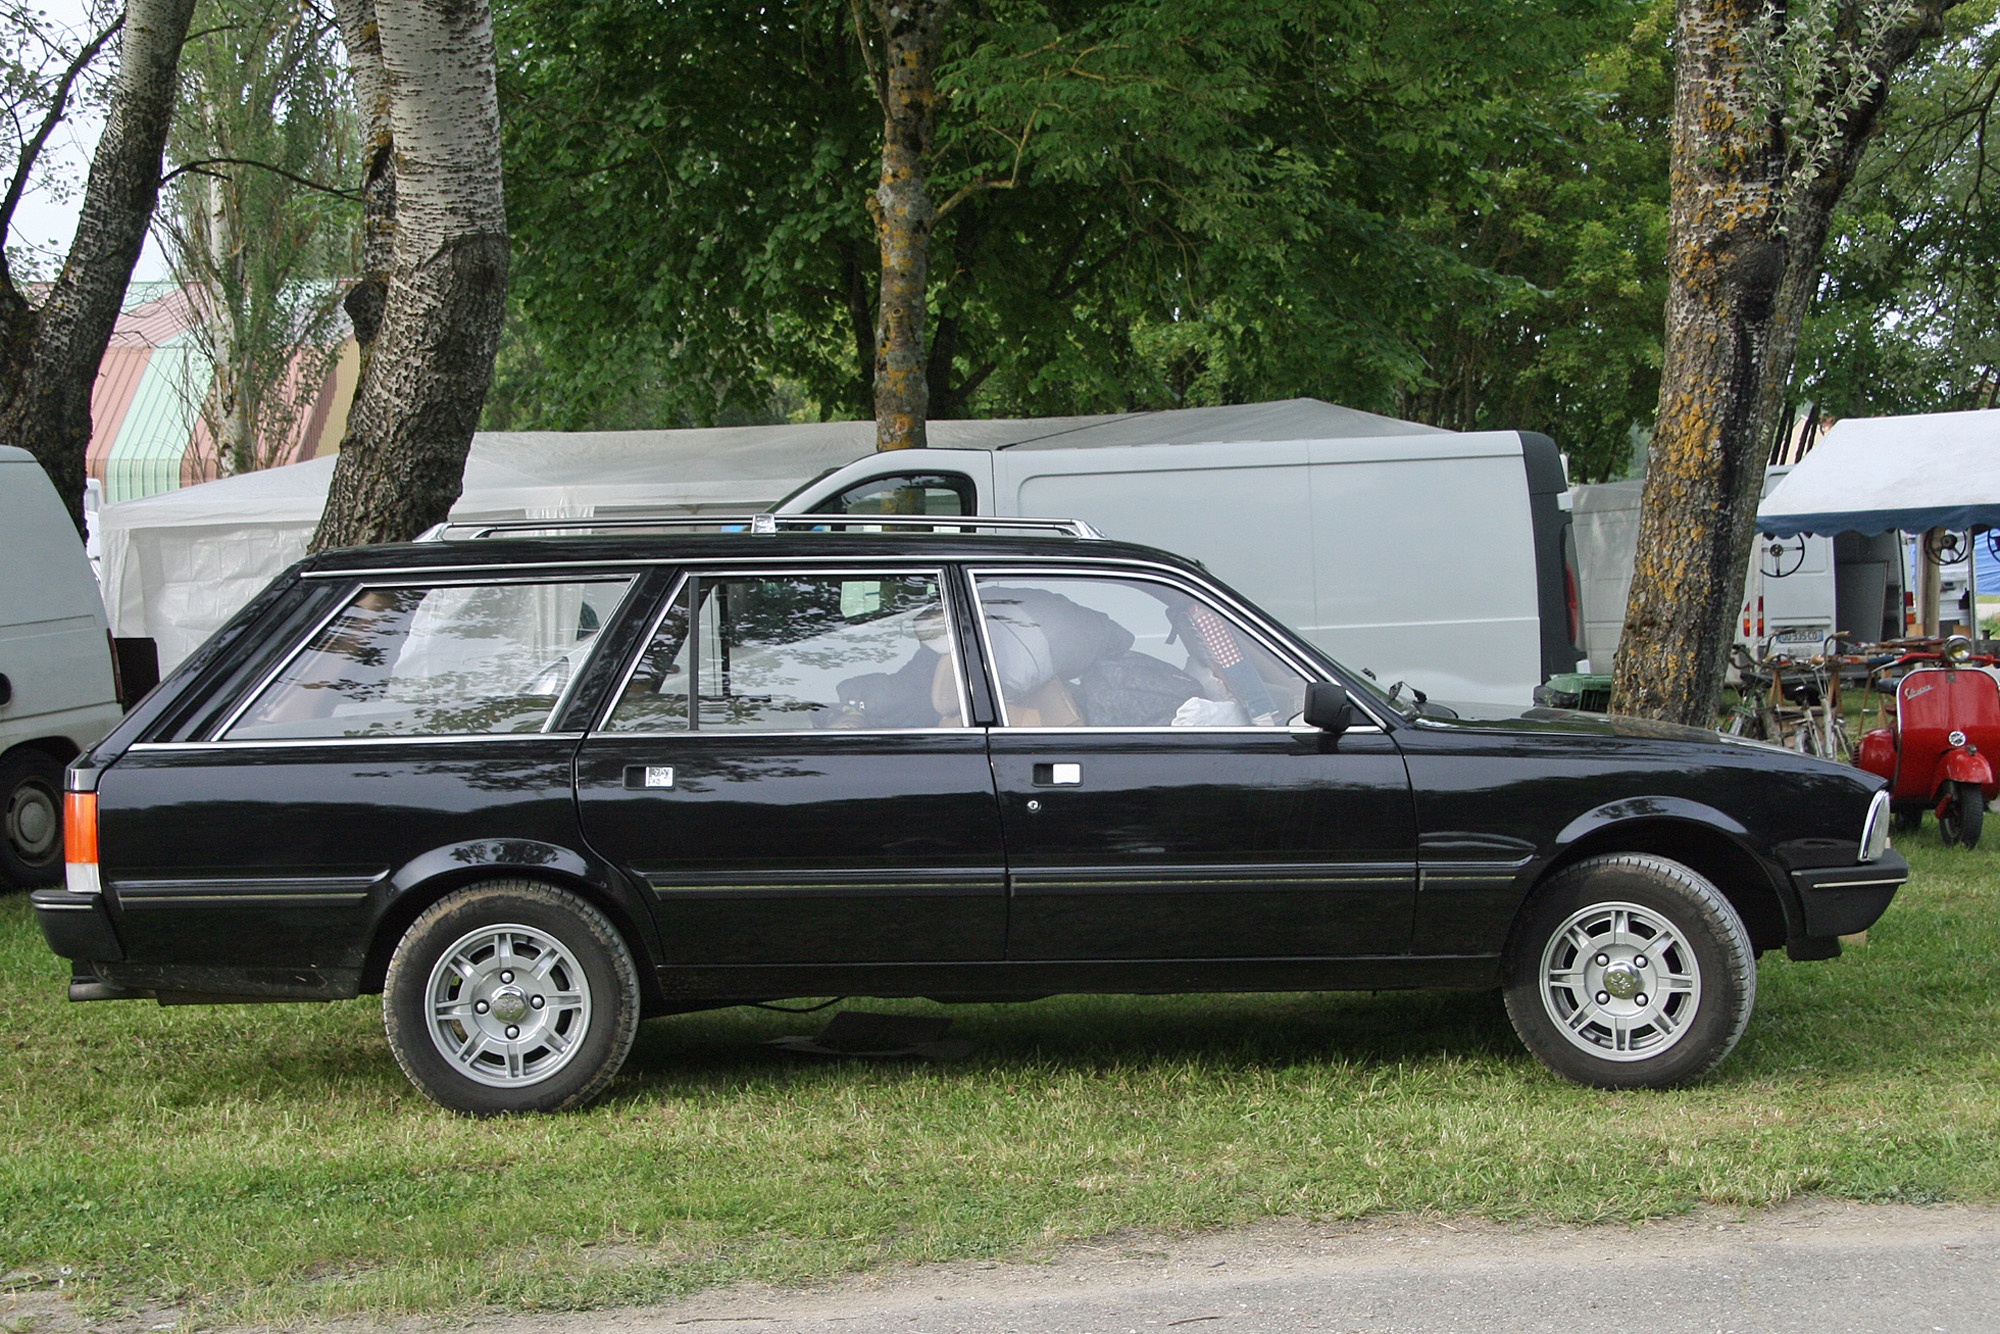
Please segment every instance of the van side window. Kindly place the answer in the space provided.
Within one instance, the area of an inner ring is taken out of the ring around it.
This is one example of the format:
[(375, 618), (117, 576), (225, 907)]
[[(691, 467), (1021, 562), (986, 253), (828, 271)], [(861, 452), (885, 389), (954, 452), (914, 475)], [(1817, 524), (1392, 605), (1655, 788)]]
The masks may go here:
[(980, 575), (975, 579), (982, 620), (1009, 727), (1283, 726), (1302, 709), (1306, 681), (1225, 614), (1175, 585), (1148, 580), (1093, 577)]
[(816, 512), (854, 514), (937, 515), (969, 515), (977, 512), (974, 484), (968, 475), (952, 473), (924, 473), (872, 478), (818, 506)]

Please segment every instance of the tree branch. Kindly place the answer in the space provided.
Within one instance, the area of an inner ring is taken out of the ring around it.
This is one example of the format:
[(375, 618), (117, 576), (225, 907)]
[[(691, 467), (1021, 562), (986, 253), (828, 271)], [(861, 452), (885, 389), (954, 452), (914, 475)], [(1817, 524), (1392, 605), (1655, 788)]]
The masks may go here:
[(24, 193), (29, 175), (54, 130), (66, 114), (68, 100), (76, 80), (107, 43), (123, 27), (124, 19), (122, 13), (72, 59), (58, 83), (50, 109), (32, 139), (22, 149), (15, 172), (4, 199), (0, 201), (0, 237), (11, 228), (11, 220)]
[(225, 175), (206, 171), (209, 167), (230, 165), (258, 168), (317, 192), (352, 201), (359, 201), (362, 197), (361, 192), (344, 189), (309, 179), (260, 160), (229, 157), (219, 157), (194, 160), (184, 163), (163, 175), (160, 182), (162, 189), (182, 174)]

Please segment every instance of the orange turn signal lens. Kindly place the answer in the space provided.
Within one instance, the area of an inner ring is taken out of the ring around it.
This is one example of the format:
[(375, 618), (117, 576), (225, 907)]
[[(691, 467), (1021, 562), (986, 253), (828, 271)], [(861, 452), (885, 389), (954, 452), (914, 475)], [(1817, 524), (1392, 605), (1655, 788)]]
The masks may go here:
[(65, 859), (70, 863), (95, 865), (98, 861), (98, 795), (94, 792), (65, 792), (64, 817)]

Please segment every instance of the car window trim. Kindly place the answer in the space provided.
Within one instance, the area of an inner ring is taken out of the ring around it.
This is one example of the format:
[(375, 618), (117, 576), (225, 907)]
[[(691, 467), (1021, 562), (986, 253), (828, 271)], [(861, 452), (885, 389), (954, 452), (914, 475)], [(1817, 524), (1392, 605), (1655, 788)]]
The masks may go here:
[[(1184, 571), (1137, 562), (1121, 563), (1100, 560), (1071, 561), (1068, 567), (1053, 572), (1062, 578), (1087, 577), (1074, 567), (1080, 565), (1091, 571), (1107, 570), (1117, 563), (1127, 566), (1111, 577), (1149, 580), (1197, 593), (1206, 604), (1224, 613), (1231, 623), (1309, 683), (1328, 679), (1267, 633), (1266, 628), (1243, 615), (1241, 604), (1215, 587), (1188, 579)], [(1005, 695), (996, 696), (997, 726), (1022, 734), (1200, 733), (1291, 734), (1286, 723), (1267, 727), (1252, 725), (1117, 727), (1084, 726), (1065, 728), (1019, 727), (1007, 723)], [(987, 565), (966, 561), (963, 566), (974, 602), (974, 618), (978, 625), (982, 651), (989, 669), (995, 660), (979, 596), (979, 582), (982, 577), (1031, 577), (1052, 572), (1035, 566), (1044, 564), (1039, 558), (1032, 565)], [(1346, 729), (1356, 734), (1384, 730), (1378, 725), (1359, 724)]]
[[(760, 577), (769, 571), (743, 571), (744, 561), (683, 562), (667, 596), (663, 599), (617, 685), (607, 696), (588, 732), (593, 737), (693, 738), (708, 735), (735, 737), (777, 737), (815, 734), (819, 729), (732, 729), (711, 732), (698, 726), (699, 699), (691, 692), (689, 726), (671, 731), (615, 731), (608, 728), (612, 716), (665, 619), (692, 588), (698, 593), (701, 582), (738, 575)], [(896, 563), (933, 576), (945, 621), (961, 718), (966, 720), (957, 728), (837, 729), (845, 736), (961, 735), (981, 729), (972, 722), (967, 657), (957, 632), (947, 566), (932, 558), (899, 558)], [(880, 564), (870, 561), (858, 564), (851, 558), (780, 558), (771, 558), (802, 577), (877, 576), (884, 572)], [(699, 606), (691, 597), (686, 608), (689, 639), (697, 638)], [(690, 658), (690, 686), (698, 689), (699, 664)]]
[[(395, 576), (385, 581), (350, 575), (354, 585), (275, 665), (204, 740), (178, 744), (251, 746), (300, 741), (313, 745), (348, 740), (381, 741), (395, 739), (426, 741), (504, 737), (581, 735), (551, 731), (551, 724), (562, 714), (599, 645), (603, 628), (615, 622), (644, 576), (612, 574), (602, 583), (624, 578), (628, 584), (618, 604), (608, 614), (583, 661), (578, 664), (538, 729), (529, 733), (447, 733), (396, 737), (258, 738), (230, 738), (228, 734), (248, 710), (321, 633), (344, 613), (362, 593), (378, 588), (417, 587), (429, 588), (590, 582), (582, 580), (543, 579), (531, 573), (505, 579), (414, 580)], [(536, 566), (538, 570), (556, 567)]]
[(573, 742), (582, 738), (583, 733), (574, 731), (552, 732), (535, 731), (499, 733), (453, 733), (429, 735), (394, 734), (316, 738), (229, 739), (225, 738), (204, 741), (148, 742), (135, 743), (127, 748), (129, 752), (291, 748), (396, 744), (462, 744), (482, 742), (559, 740)]

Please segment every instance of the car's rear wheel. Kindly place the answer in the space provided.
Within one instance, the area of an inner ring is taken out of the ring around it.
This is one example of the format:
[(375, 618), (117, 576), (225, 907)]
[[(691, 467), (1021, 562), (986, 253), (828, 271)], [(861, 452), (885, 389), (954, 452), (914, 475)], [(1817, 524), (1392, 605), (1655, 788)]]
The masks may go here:
[(1683, 864), (1652, 855), (1622, 854), (1588, 859), (1560, 872), (1530, 898), (1510, 938), (1504, 958), (1507, 1012), (1524, 1043), (1544, 1064), (1570, 1080), (1602, 1088), (1668, 1087), (1695, 1080), (1715, 1068), (1733, 1049), (1747, 1024), (1756, 996), (1755, 952), (1739, 915), (1715, 886)]
[(1954, 781), (1947, 784), (1947, 791), (1939, 809), (1940, 836), (1947, 845), (1960, 844), (1968, 848), (1976, 847), (1982, 831), (1985, 804), (1983, 791), (1979, 783)]
[(43, 751), (23, 746), (0, 759), (0, 884), (23, 888), (54, 884), (62, 879), (64, 868), (62, 816), (63, 766)]
[(410, 925), (396, 949), (385, 980), (384, 1021), (389, 1044), (403, 1070), (427, 1097), (452, 1110), (474, 1116), (562, 1110), (585, 1102), (609, 1084), (629, 1052), (639, 1018), (640, 1000), (636, 969), (624, 940), (601, 912), (575, 895), (532, 881), (488, 882), (456, 891), (428, 909)]

